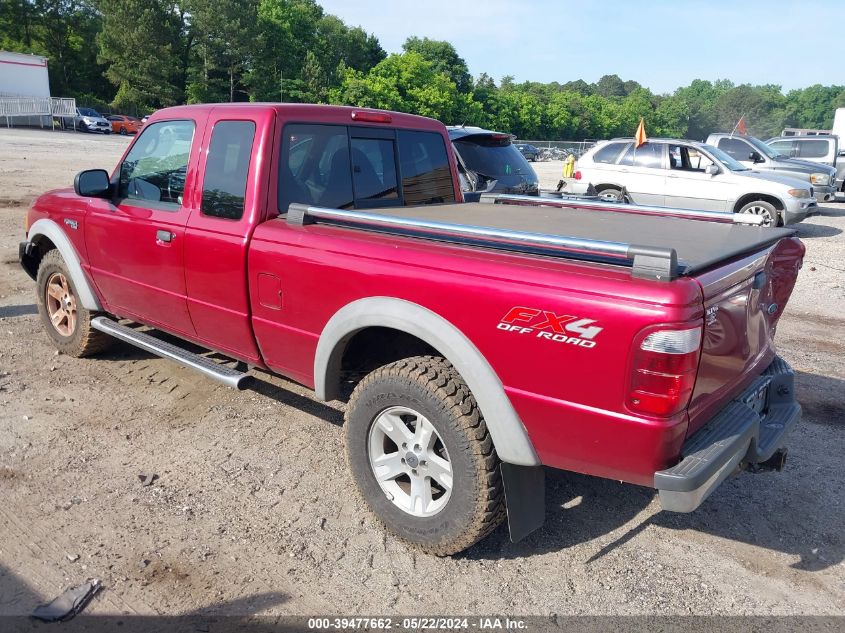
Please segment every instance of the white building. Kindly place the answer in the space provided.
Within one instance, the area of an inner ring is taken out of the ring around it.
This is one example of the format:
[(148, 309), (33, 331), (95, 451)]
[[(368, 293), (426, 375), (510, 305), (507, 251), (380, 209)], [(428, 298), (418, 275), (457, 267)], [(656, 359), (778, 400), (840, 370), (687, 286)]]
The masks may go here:
[(62, 117), (65, 122), (71, 120), (75, 112), (75, 99), (51, 98), (48, 71), (48, 59), (42, 56), (0, 51), (0, 123), (9, 126), (16, 124), (52, 127), (53, 117)]
[(0, 96), (41, 97), (51, 97), (50, 92), (47, 57), (33, 55), (0, 51)]

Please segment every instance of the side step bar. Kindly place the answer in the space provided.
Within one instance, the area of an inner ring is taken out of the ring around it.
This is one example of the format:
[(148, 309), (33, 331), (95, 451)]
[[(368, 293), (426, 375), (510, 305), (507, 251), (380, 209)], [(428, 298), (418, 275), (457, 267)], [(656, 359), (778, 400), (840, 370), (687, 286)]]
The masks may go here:
[(172, 360), (197, 371), (226, 385), (238, 389), (244, 389), (246, 380), (250, 378), (250, 375), (219, 364), (203, 356), (195, 354), (177, 346), (126, 326), (106, 317), (99, 316), (92, 319), (91, 325), (95, 329), (166, 359)]

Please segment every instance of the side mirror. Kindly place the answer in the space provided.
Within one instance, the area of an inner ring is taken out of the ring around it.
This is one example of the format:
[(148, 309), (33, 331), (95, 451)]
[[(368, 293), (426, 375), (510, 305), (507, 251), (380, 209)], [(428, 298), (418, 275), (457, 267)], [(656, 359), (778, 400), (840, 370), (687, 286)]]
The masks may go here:
[(756, 151), (752, 151), (749, 155), (749, 160), (750, 160), (755, 163), (759, 163), (764, 161), (761, 155)]
[(711, 164), (706, 166), (704, 171), (708, 175), (713, 176), (719, 174), (721, 171), (718, 166), (714, 164)]
[(80, 171), (75, 177), (74, 182), (74, 190), (77, 195), (84, 197), (107, 197), (110, 192), (110, 188), (109, 175), (105, 170), (99, 169)]

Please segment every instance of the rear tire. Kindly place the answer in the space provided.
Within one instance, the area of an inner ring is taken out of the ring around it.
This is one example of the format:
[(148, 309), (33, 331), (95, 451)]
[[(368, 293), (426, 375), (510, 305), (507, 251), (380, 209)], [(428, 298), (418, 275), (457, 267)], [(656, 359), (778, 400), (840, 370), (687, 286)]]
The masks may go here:
[(754, 215), (762, 217), (764, 221), (763, 226), (772, 227), (777, 226), (780, 222), (779, 214), (776, 208), (770, 203), (760, 200), (755, 200), (744, 205), (738, 212)]
[(626, 203), (627, 200), (621, 190), (614, 187), (603, 188), (599, 193), (599, 198), (603, 200), (614, 202), (622, 203)]
[(359, 492), (373, 514), (390, 531), (404, 541), (428, 553), (444, 556), (462, 551), (486, 536), (501, 523), (505, 515), (503, 488), (497, 454), (476, 401), (461, 377), (444, 358), (430, 356), (419, 356), (398, 361), (372, 371), (355, 387), (346, 409), (345, 426), (347, 460)]
[(127, 131), (125, 127), (121, 127), (119, 131), (120, 135), (125, 136), (126, 136), (128, 132)]
[(40, 262), (36, 283), (36, 296), (38, 312), (49, 337), (59, 352), (75, 357), (83, 357), (97, 353), (107, 348), (113, 340), (107, 334), (91, 329), (91, 320), (96, 314), (84, 308), (78, 299), (78, 295), (65, 262), (58, 251), (54, 249), (48, 252)]

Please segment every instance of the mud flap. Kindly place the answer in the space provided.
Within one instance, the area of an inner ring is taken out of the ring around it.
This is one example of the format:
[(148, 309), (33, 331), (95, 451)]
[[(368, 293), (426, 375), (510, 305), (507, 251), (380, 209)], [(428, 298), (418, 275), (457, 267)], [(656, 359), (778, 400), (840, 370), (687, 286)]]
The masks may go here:
[(500, 467), (504, 486), (509, 531), (511, 541), (515, 543), (521, 540), (544, 524), (545, 516), (545, 469), (541, 466), (522, 466), (506, 463), (502, 463)]

